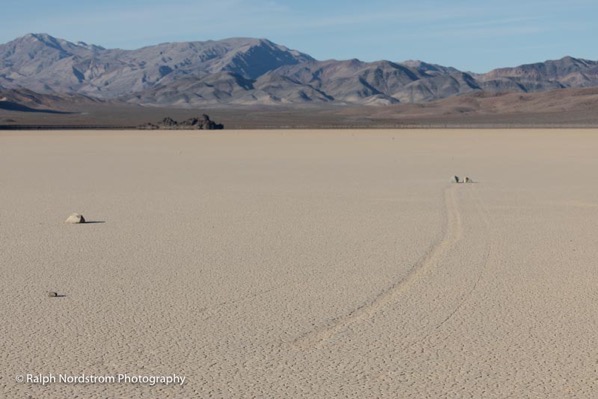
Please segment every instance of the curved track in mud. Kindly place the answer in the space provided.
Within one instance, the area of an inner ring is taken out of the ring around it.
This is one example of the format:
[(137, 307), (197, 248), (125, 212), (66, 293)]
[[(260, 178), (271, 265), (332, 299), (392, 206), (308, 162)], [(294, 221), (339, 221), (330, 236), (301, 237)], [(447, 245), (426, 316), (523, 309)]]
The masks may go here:
[(307, 349), (320, 346), (340, 332), (344, 330), (352, 324), (361, 322), (370, 318), (383, 307), (393, 302), (428, 270), (441, 263), (446, 255), (457, 242), (461, 240), (463, 233), (462, 222), (456, 195), (457, 185), (452, 185), (444, 190), (445, 216), (444, 233), (439, 241), (434, 244), (420, 261), (414, 266), (406, 277), (395, 283), (369, 301), (347, 314), (335, 319), (330, 323), (301, 336), (292, 342), (298, 349)]

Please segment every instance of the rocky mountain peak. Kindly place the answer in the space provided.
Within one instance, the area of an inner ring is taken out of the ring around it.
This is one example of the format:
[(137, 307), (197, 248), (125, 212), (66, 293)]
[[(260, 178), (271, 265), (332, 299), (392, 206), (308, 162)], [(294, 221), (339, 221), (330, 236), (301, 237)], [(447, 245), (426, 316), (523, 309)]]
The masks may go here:
[(130, 50), (109, 49), (82, 42), (75, 43), (37, 32), (0, 45), (0, 86), (9, 89), (24, 88), (40, 93), (58, 93), (90, 96), (99, 99), (113, 99), (138, 104), (190, 107), (209, 104), (284, 104), (325, 103), (376, 105), (404, 102), (414, 103), (430, 101), (467, 93), (537, 92), (565, 88), (598, 87), (598, 62), (568, 56), (558, 60), (497, 69), (485, 74), (465, 73), (453, 68), (412, 59), (398, 64), (390, 61), (363, 62), (357, 59), (318, 61), (308, 55), (263, 38), (247, 38), (241, 37), (218, 40), (166, 43)]

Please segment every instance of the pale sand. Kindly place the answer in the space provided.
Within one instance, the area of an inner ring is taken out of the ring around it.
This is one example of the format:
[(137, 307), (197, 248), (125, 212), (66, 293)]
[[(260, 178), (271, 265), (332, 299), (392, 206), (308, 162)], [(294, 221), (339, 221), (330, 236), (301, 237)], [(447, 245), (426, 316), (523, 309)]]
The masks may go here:
[[(0, 141), (0, 398), (595, 398), (598, 390), (598, 131), (551, 130), (539, 131), (417, 131), (75, 132), (2, 132)], [(143, 386), (131, 384), (41, 385), (16, 383), (17, 374), (154, 375), (185, 375), (184, 386)], [(66, 225), (64, 219), (77, 211), (96, 224)], [(453, 175), (473, 177), (477, 184), (450, 184)], [(67, 296), (48, 298), (50, 290)]]

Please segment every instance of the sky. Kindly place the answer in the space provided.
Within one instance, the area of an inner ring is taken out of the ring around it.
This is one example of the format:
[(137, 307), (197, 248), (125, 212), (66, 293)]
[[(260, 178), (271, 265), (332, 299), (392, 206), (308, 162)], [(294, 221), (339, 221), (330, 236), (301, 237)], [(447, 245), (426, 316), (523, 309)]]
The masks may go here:
[(495, 68), (562, 58), (567, 55), (598, 61), (598, 47), (595, 39), (598, 35), (598, 1), (594, 0), (443, 0), (359, 0), (219, 0), (215, 1), (193, 0), (76, 0), (1, 0), (2, 20), (0, 43), (5, 43), (28, 33), (45, 33), (74, 42), (81, 41), (109, 48), (132, 49), (165, 42), (214, 40), (235, 37), (267, 38), (274, 42), (308, 54), (319, 60), (357, 58), (364, 61), (387, 60), (398, 62), (415, 59), (478, 73), (486, 72)]

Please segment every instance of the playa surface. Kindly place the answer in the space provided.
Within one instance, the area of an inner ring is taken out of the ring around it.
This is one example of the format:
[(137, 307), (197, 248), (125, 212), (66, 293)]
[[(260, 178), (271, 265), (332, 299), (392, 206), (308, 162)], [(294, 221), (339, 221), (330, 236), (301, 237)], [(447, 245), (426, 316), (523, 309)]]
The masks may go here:
[[(478, 398), (594, 398), (598, 389), (598, 276), (596, 262), (598, 254), (598, 130), (542, 130), (138, 132), (134, 131), (0, 132), (0, 354), (0, 397), (13, 398)], [(17, 382), (17, 376), (185, 376), (184, 385), (147, 384), (128, 381), (111, 383)], [(75, 211), (93, 223), (67, 226), (63, 221)], [(473, 177), (474, 184), (450, 184), (452, 175)]]

